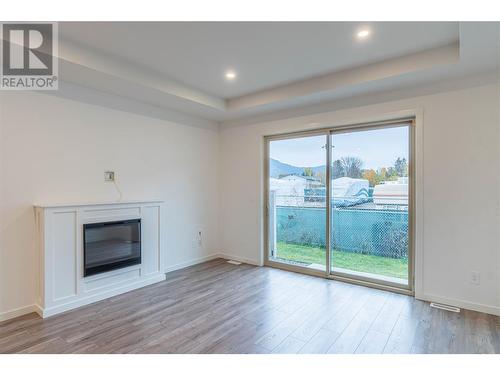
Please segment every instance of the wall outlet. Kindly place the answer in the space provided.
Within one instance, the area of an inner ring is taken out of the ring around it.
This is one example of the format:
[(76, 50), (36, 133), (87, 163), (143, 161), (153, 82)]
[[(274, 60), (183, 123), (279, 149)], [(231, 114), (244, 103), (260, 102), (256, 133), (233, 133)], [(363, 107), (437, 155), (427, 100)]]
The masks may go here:
[(203, 245), (203, 234), (202, 230), (198, 230), (197, 235), (197, 244), (199, 248), (200, 246), (200, 249)]
[(470, 280), (471, 284), (478, 285), (480, 284), (480, 273), (476, 271), (472, 271), (470, 275)]
[(104, 174), (104, 181), (107, 182), (113, 182), (115, 179), (115, 175), (114, 171), (105, 171)]

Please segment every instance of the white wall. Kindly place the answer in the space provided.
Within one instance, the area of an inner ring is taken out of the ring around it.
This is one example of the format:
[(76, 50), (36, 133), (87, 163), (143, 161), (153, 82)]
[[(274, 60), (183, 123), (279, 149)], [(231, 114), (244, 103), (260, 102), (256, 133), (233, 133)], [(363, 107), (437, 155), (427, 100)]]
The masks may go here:
[[(423, 114), (422, 160), (423, 164), (422, 194), (423, 198), (422, 217), (422, 275), (418, 297), (500, 314), (500, 251), (498, 230), (499, 226), (500, 156), (498, 144), (499, 134), (497, 84), (484, 86), (320, 114), (242, 126), (225, 125), (220, 134), (220, 168), (222, 185), (220, 191), (221, 248), (223, 252), (237, 258), (255, 263), (262, 263), (263, 151), (263, 135), (309, 129), (337, 124), (365, 121), (405, 110), (416, 110)], [(481, 283), (478, 287), (469, 282), (471, 271), (480, 271)]]
[[(119, 197), (112, 184), (103, 182), (103, 170), (114, 170), (125, 200), (142, 199), (161, 199), (166, 202), (167, 220), (166, 227), (167, 253), (167, 266), (172, 269), (217, 253), (218, 247), (218, 130), (183, 125), (37, 93), (4, 92), (0, 94), (0, 172), (1, 192), (0, 227), (0, 317), (4, 317), (34, 303), (35, 278), (34, 273), (34, 226), (33, 203), (114, 201)], [(203, 246), (199, 249), (196, 239), (198, 228), (203, 231)]]
[[(168, 245), (167, 264), (172, 269), (221, 252), (230, 257), (253, 263), (262, 263), (262, 197), (263, 135), (370, 119), (404, 110), (422, 110), (424, 123), (423, 144), (423, 275), (420, 296), (469, 308), (500, 313), (500, 262), (499, 229), (500, 154), (498, 120), (499, 93), (496, 84), (288, 119), (235, 127), (224, 127), (219, 134), (214, 130), (170, 122), (42, 94), (5, 92), (0, 94), (0, 318), (34, 303), (34, 226), (32, 205), (37, 202), (110, 201), (118, 197), (113, 185), (103, 183), (103, 170), (114, 169), (125, 200), (159, 198), (166, 201), (168, 221), (166, 231)], [(481, 286), (469, 284), (470, 271), (481, 271)], [(200, 250), (196, 243), (197, 229), (204, 230), (204, 247)]]

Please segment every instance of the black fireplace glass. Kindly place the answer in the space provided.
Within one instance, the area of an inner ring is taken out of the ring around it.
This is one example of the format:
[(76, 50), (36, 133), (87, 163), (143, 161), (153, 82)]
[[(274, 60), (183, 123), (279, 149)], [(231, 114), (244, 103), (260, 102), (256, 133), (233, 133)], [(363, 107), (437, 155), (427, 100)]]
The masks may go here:
[(134, 265), (141, 264), (141, 219), (128, 220), (85, 224), (83, 225), (84, 259), (84, 276), (88, 276)]

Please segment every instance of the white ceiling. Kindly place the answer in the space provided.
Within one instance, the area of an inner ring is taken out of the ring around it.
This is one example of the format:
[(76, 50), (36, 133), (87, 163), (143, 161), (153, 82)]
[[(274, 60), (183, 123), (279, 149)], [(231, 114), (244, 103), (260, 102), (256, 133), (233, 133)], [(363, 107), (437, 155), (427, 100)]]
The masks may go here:
[[(471, 22), (392, 22), (360, 23), (354, 22), (288, 23), (167, 23), (120, 22), (59, 24), (60, 90), (54, 95), (69, 96), (134, 112), (133, 103), (141, 103), (140, 113), (172, 112), (209, 122), (225, 122), (334, 101), (398, 90), (413, 90), (417, 87), (443, 86), (443, 82), (451, 86), (460, 80), (472, 82), (471, 77), (497, 76), (499, 23)], [(113, 95), (104, 99), (88, 94), (76, 94), (69, 91), (82, 86)], [(373, 34), (367, 40), (359, 41), (355, 35), (360, 28), (369, 28)], [(227, 69), (234, 69), (239, 74), (235, 81), (227, 82), (223, 76)], [(152, 106), (150, 111), (144, 105)]]
[[(330, 22), (306, 23), (294, 22), (272, 23), (224, 22), (200, 23), (146, 23), (142, 22), (61, 23), (59, 29), (60, 37), (97, 50), (101, 53), (113, 55), (204, 92), (224, 99), (237, 97), (258, 91), (324, 74), (364, 65), (456, 42), (459, 38), (459, 27), (457, 22), (386, 22), (380, 23)], [(359, 28), (369, 28), (373, 32), (369, 40), (358, 41), (355, 36)], [(238, 75), (236, 80), (229, 82), (224, 78), (224, 71), (234, 69)]]

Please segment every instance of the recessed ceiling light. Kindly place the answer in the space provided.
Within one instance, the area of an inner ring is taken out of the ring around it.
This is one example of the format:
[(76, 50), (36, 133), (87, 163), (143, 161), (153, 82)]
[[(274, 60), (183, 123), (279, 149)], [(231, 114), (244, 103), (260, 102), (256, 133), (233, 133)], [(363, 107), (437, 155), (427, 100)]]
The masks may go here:
[(357, 37), (360, 39), (364, 39), (368, 37), (371, 33), (369, 30), (365, 29), (362, 30), (361, 30), (357, 33)]
[(234, 80), (236, 77), (236, 73), (233, 71), (227, 71), (225, 74), (226, 79), (229, 80)]

